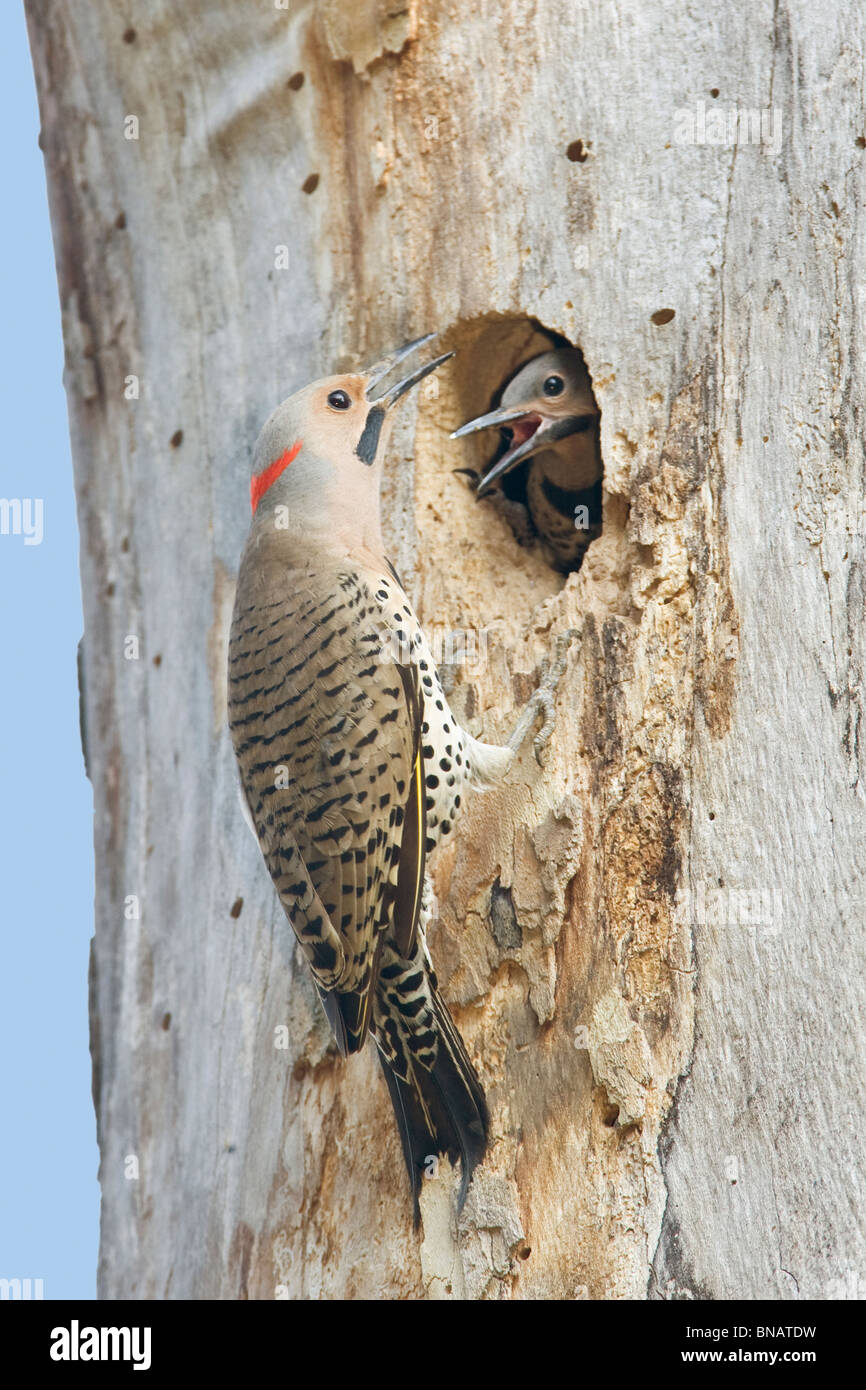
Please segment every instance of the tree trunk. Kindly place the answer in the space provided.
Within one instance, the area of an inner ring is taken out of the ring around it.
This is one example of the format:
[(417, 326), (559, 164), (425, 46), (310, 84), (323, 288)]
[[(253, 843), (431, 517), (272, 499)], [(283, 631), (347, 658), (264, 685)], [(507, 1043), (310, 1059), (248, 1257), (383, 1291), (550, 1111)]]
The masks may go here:
[[(95, 803), (97, 875), (90, 1009), (103, 1199), (99, 1287), (102, 1298), (788, 1298), (841, 1296), (866, 1268), (859, 1133), (864, 1100), (862, 931), (863, 397), (864, 110), (861, 8), (810, 0), (697, 14), (672, 0), (446, 6), (435, 0), (125, 6), (28, 0), (65, 329), (68, 395), (82, 542), (84, 725)], [(400, 417), (383, 502), (392, 558), (443, 658), (454, 707), (473, 733), (501, 742), (561, 630), (579, 627), (544, 768), (526, 751), (504, 787), (469, 800), (457, 839), (433, 860), (440, 913), (430, 943), (441, 984), (491, 1099), (492, 1146), (458, 1221), (448, 1172), (425, 1184), (417, 1234), (389, 1101), (372, 1051), (342, 1063), (239, 807), (225, 712), (226, 631), (248, 512), (250, 446), (270, 409), (299, 386), (434, 328), (459, 355)], [(449, 442), (448, 430), (485, 409), (509, 372), (547, 344), (546, 331), (582, 347), (602, 412), (604, 526), (578, 573), (559, 575), (452, 471), (485, 459), (485, 440)]]

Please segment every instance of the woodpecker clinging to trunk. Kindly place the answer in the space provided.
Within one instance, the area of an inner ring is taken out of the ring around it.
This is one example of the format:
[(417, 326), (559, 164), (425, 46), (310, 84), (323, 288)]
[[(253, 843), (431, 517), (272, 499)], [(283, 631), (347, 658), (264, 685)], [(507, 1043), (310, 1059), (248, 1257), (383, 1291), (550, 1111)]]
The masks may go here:
[(461, 1201), (486, 1145), (488, 1118), (483, 1090), (439, 991), (424, 939), (433, 901), (425, 874), (426, 855), (452, 830), (467, 786), (489, 786), (504, 774), (541, 707), (549, 715), (535, 748), (551, 727), (552, 691), (565, 665), (565, 634), (555, 664), (505, 747), (485, 745), (461, 729), (448, 707), (427, 642), (383, 546), (379, 497), (383, 457), (395, 404), (407, 390), (453, 354), (446, 353), (387, 387), (393, 369), (433, 334), (395, 353), (369, 371), (319, 380), (284, 401), (267, 420), (256, 445), (251, 490), (253, 520), (240, 567), (229, 650), (229, 720), (246, 809), (280, 899), (309, 964), (341, 1054), (358, 1052), (372, 1033), (393, 1101), (412, 1189), (416, 1223), (421, 1174), (432, 1155), (445, 1154), (462, 1165)]
[(457, 438), (498, 425), (507, 436), (507, 449), (479, 479), (476, 495), (484, 496), (496, 481), (525, 460), (531, 460), (526, 475), (526, 501), (533, 526), (547, 548), (553, 563), (564, 571), (575, 568), (591, 540), (600, 533), (602, 463), (599, 442), (599, 414), (581, 352), (571, 347), (544, 352), (522, 366), (502, 392), (500, 407), (459, 427), (450, 437)]

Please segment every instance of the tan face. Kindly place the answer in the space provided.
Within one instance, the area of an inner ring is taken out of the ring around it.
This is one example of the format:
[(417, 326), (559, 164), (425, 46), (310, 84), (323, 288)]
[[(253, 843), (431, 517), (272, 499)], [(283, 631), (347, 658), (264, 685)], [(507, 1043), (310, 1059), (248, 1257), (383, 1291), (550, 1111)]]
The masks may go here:
[(453, 355), (445, 353), (407, 373), (391, 385), (385, 385), (402, 361), (430, 339), (430, 335), (407, 345), (366, 372), (341, 374), (316, 381), (284, 401), (271, 415), (263, 427), (254, 452), (251, 498), (256, 526), (266, 525), (261, 503), (283, 507), (296, 531), (315, 529), (369, 537), (377, 532), (382, 462), (390, 435), (393, 406), (409, 389)]
[(282, 403), (268, 420), (260, 436), (254, 456), (251, 495), (254, 505), (254, 523), (259, 531), (273, 525), (273, 518), (279, 514), (282, 526), (293, 534), (332, 535), (345, 545), (354, 540), (371, 545), (379, 536), (379, 493), (382, 463), (392, 423), (383, 407), (366, 401), (366, 378), (359, 374), (340, 374), (313, 383)]
[(359, 468), (366, 469), (379, 460), (390, 431), (388, 413), (367, 401), (365, 395), (366, 378), (357, 374), (330, 377), (311, 386), (306, 414), (305, 447), (334, 464), (339, 472)]

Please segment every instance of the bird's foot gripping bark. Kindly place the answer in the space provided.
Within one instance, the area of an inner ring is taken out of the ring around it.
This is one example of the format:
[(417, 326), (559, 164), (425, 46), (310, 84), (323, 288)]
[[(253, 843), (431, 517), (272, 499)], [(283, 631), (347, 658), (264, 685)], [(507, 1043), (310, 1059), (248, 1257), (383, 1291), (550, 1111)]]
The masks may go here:
[(544, 721), (533, 741), (536, 760), (542, 767), (542, 753), (552, 735), (555, 725), (555, 696), (558, 685), (566, 667), (569, 649), (580, 634), (579, 629), (571, 628), (558, 636), (552, 661), (547, 659), (542, 665), (542, 680), (524, 708), (507, 746), (516, 757), (541, 711), (544, 715)]
[(495, 494), (497, 509), (510, 527), (519, 545), (528, 547), (537, 535), (528, 507), (520, 502), (507, 497), (502, 493)]

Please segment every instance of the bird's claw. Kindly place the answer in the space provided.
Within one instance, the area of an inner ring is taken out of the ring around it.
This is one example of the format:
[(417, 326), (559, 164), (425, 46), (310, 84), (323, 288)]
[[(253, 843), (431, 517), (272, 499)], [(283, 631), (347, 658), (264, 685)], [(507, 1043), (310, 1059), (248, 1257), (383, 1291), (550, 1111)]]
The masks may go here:
[(552, 734), (555, 724), (555, 702), (552, 694), (546, 690), (539, 689), (534, 695), (537, 711), (544, 712), (544, 721), (541, 728), (534, 736), (533, 745), (536, 760), (539, 766), (543, 766), (542, 751), (546, 746)]
[(533, 739), (534, 754), (539, 766), (543, 766), (542, 753), (551, 737), (555, 726), (555, 696), (558, 685), (565, 670), (570, 646), (580, 635), (580, 629), (570, 628), (558, 636), (552, 660), (546, 659), (542, 664), (542, 677), (538, 687), (528, 701), (510, 741), (510, 745), (516, 754), (540, 712), (544, 713), (544, 723)]
[(535, 756), (539, 766), (543, 766), (542, 752), (551, 738), (555, 725), (555, 694), (567, 664), (568, 653), (572, 644), (580, 636), (578, 628), (570, 628), (557, 637), (553, 660), (547, 659), (542, 666), (542, 680), (534, 696), (538, 709), (544, 712), (544, 721), (541, 728), (536, 734), (533, 741)]

